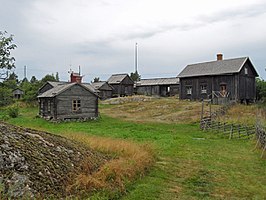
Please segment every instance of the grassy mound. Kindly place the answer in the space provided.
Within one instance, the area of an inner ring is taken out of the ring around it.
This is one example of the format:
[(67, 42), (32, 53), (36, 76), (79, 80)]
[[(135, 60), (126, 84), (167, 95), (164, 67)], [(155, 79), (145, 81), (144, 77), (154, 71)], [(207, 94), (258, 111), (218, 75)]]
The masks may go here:
[(71, 173), (73, 174), (76, 171), (80, 171), (82, 166), (81, 164), (85, 159), (87, 161), (87, 173), (92, 173), (97, 170), (110, 159), (110, 157), (84, 146), (79, 145), (76, 143), (59, 136), (57, 136), (44, 132), (37, 131), (32, 129), (18, 127), (8, 124), (0, 123), (0, 191), (0, 198), (25, 198), (64, 197), (67, 195), (66, 190)]

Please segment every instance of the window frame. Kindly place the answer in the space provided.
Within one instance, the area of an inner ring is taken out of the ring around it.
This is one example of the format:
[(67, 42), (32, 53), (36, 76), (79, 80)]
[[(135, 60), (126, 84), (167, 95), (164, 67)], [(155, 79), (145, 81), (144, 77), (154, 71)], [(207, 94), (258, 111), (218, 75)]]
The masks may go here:
[(246, 66), (244, 69), (244, 74), (247, 75), (248, 75), (248, 68)]
[(81, 111), (81, 100), (79, 99), (73, 99), (72, 102), (72, 110), (73, 112), (77, 112)]
[(186, 95), (192, 95), (192, 85), (189, 85), (185, 86), (186, 91)]
[(207, 84), (201, 84), (200, 87), (201, 94), (207, 94)]

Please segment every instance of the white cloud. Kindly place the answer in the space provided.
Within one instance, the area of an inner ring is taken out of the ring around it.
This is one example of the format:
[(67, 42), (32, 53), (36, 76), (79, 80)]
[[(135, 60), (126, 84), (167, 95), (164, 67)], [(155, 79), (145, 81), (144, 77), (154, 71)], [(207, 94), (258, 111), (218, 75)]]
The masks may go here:
[[(129, 72), (134, 70), (134, 43), (139, 42), (139, 69), (143, 76), (174, 76), (187, 64), (215, 59), (215, 53), (222, 52), (227, 57), (250, 56), (255, 65), (258, 64), (262, 76), (264, 76), (262, 68), (265, 60), (261, 52), (265, 52), (266, 35), (266, 29), (264, 25), (266, 21), (266, 2), (262, 0), (253, 1), (241, 0), (226, 0), (222, 1), (206, 0), (199, 1), (193, 0), (182, 1), (168, 0), (137, 0), (133, 1), (113, 0), (28, 0), (22, 3), (11, 1), (0, 1), (1, 5), (5, 6), (0, 8), (0, 22), (5, 30), (15, 34), (15, 40), (18, 44), (18, 48), (15, 53), (18, 69), (27, 64), (32, 70), (32, 75), (42, 76), (49, 72), (59, 72), (66, 79), (70, 62), (75, 69), (79, 65), (84, 66), (83, 72), (89, 74), (88, 79), (94, 76), (102, 76), (105, 80), (109, 74), (117, 72)], [(8, 14), (12, 11), (12, 15)]]

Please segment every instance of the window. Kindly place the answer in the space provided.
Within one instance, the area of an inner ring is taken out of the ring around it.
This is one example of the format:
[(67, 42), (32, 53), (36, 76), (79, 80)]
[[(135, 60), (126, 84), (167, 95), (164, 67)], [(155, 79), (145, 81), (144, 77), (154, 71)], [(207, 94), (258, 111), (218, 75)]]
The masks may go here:
[(192, 93), (192, 86), (186, 86), (186, 91), (187, 95), (191, 95)]
[(246, 67), (244, 68), (245, 72), (245, 75), (249, 74), (248, 73), (248, 68)]
[(81, 100), (72, 100), (72, 110), (75, 111), (80, 111), (81, 109)]
[(226, 89), (227, 90), (226, 88), (226, 84), (221, 84), (220, 87), (220, 92), (222, 97), (225, 97), (227, 93)]
[(201, 94), (206, 94), (207, 92), (207, 85), (204, 84), (204, 85), (199, 86), (201, 87)]

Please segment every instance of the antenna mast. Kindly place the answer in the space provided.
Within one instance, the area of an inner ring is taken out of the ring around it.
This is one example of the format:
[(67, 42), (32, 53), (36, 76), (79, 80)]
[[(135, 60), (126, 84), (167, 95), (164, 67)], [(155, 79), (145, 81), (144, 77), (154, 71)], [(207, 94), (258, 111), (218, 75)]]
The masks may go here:
[(135, 47), (135, 72), (137, 72), (138, 64), (138, 46), (136, 45), (138, 45), (136, 42)]
[(26, 64), (24, 67), (24, 79), (26, 79), (27, 75), (27, 73)]

